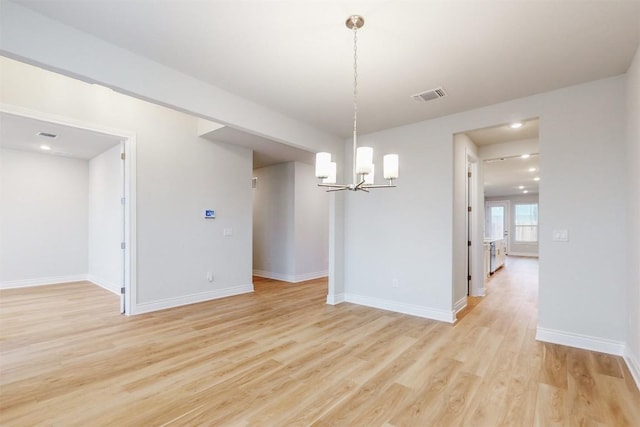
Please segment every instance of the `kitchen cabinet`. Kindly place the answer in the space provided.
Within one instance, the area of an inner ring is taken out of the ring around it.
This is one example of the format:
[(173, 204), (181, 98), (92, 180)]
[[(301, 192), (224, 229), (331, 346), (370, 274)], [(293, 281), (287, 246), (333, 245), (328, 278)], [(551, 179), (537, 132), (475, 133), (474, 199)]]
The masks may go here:
[(503, 266), (504, 266), (506, 255), (506, 239), (496, 239), (494, 240), (485, 240), (485, 245), (489, 244), (489, 274), (493, 274), (497, 270)]
[(494, 272), (500, 268), (504, 266), (506, 257), (506, 240), (503, 239), (495, 241), (496, 253), (496, 258)]

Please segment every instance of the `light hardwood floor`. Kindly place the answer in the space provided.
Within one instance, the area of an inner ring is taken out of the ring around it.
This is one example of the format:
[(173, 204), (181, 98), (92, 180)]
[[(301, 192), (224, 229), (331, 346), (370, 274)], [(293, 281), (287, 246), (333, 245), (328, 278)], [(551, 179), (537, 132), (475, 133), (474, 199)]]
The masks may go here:
[(117, 297), (91, 284), (79, 283), (0, 292), (1, 359), (0, 424), (7, 426), (55, 425), (60, 426), (180, 426), (209, 425), (283, 426), (294, 425), (385, 426), (640, 426), (640, 396), (622, 358), (534, 341), (537, 311), (537, 262), (529, 259), (510, 259), (507, 266), (489, 281), (487, 296), (454, 325), (348, 304), (326, 306), (326, 283), (323, 279), (294, 285), (257, 278), (255, 293), (134, 317), (119, 316)]

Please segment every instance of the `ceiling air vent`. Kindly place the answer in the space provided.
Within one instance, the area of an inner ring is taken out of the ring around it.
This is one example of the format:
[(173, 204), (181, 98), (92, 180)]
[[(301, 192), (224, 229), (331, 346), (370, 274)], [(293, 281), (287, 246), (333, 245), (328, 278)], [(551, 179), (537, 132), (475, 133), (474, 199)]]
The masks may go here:
[(43, 132), (39, 132), (37, 135), (38, 136), (48, 138), (57, 138), (57, 135), (55, 134)]
[(413, 99), (418, 102), (424, 102), (432, 100), (441, 98), (447, 96), (447, 95), (443, 88), (439, 87), (434, 89), (428, 90), (418, 94), (412, 95)]

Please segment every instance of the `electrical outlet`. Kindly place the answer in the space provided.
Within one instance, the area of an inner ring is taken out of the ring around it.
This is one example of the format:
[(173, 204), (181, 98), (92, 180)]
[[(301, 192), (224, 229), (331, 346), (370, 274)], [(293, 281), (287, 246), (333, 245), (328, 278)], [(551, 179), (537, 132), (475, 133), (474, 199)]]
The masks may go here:
[(211, 272), (207, 272), (206, 277), (206, 278), (209, 282), (213, 282), (214, 278), (213, 277), (213, 273)]
[(554, 229), (552, 235), (552, 240), (554, 241), (563, 242), (567, 242), (569, 241), (568, 230), (566, 229)]
[(399, 283), (398, 279), (394, 279), (396, 278), (392, 279), (392, 286), (393, 288), (397, 288), (399, 287)]

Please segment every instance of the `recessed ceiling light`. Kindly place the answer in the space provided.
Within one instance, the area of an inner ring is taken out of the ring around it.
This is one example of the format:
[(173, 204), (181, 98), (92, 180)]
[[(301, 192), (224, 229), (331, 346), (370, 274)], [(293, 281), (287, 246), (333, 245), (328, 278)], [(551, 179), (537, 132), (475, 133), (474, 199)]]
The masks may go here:
[(517, 188), (522, 189), (524, 189), (524, 187), (525, 186), (521, 185)]
[(47, 151), (51, 150), (51, 147), (47, 145), (42, 145), (41, 144), (40, 149)]
[(536, 168), (534, 167), (532, 167), (528, 169), (530, 173), (531, 172), (535, 172), (536, 170)]
[(536, 177), (535, 176), (534, 181), (540, 181), (540, 177)]
[(521, 158), (525, 159), (530, 157), (530, 154), (525, 154), (521, 155)]
[(523, 123), (521, 122), (515, 122), (508, 125), (513, 129), (517, 129), (523, 126)]
[(524, 190), (523, 193), (523, 194), (527, 194), (528, 192), (528, 190)]

